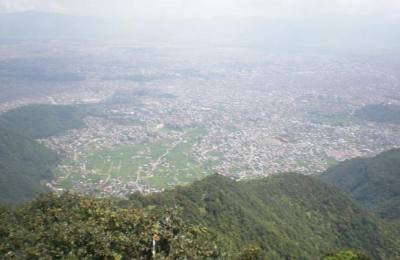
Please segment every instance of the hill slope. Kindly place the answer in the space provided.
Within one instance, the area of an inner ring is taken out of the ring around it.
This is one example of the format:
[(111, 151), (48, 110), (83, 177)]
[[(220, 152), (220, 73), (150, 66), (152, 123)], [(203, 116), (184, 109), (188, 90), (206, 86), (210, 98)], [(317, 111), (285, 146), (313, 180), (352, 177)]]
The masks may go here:
[(56, 165), (59, 159), (56, 154), (39, 143), (34, 139), (48, 137), (52, 135), (58, 134), (70, 129), (83, 127), (84, 123), (81, 121), (81, 117), (75, 108), (68, 106), (32, 105), (8, 111), (0, 116), (0, 203), (13, 204), (26, 201), (47, 190), (40, 182), (45, 179), (50, 179), (52, 176), (52, 170)]
[(390, 150), (372, 158), (359, 158), (346, 161), (331, 168), (319, 177), (328, 183), (336, 186), (349, 194), (352, 198), (366, 207), (374, 211), (384, 218), (390, 220), (400, 220), (400, 149)]
[[(49, 194), (14, 210), (0, 208), (0, 259), (7, 259), (217, 259), (220, 255), (213, 242), (214, 238), (203, 228), (189, 225), (181, 219), (178, 212), (172, 209), (164, 210), (143, 210), (130, 207), (120, 207), (114, 200), (96, 199), (68, 194), (57, 196)], [(154, 235), (158, 237), (155, 249), (157, 253), (156, 257), (152, 258), (152, 242)]]
[[(400, 255), (399, 239), (389, 232), (386, 225), (353, 204), (350, 199), (335, 188), (330, 187), (312, 178), (294, 174), (283, 174), (259, 180), (239, 183), (222, 176), (212, 176), (189, 186), (145, 197), (137, 195), (128, 200), (96, 199), (68, 194), (59, 196), (47, 195), (16, 209), (0, 208), (0, 258), (6, 256), (10, 258), (99, 258), (122, 259), (126, 258), (151, 259), (151, 244), (154, 234), (158, 234), (157, 251), (161, 259), (208, 259), (212, 258), (225, 259), (320, 259), (326, 255), (328, 259), (370, 259), (354, 252), (360, 251), (370, 255), (375, 259), (398, 259)], [(352, 248), (357, 250), (326, 254), (341, 248)], [(169, 207), (182, 206), (182, 213)]]
[(40, 193), (46, 191), (45, 187), (39, 183), (42, 179), (50, 179), (52, 175), (51, 171), (58, 160), (58, 156), (48, 149), (44, 147), (33, 139), (18, 133), (18, 130), (11, 127), (4, 120), (0, 120), (0, 202), (10, 204), (23, 202), (28, 200)]
[(85, 126), (81, 120), (81, 116), (76, 108), (71, 106), (47, 105), (31, 105), (8, 111), (0, 116), (2, 119), (8, 122), (8, 124), (19, 132), (24, 134), (26, 136), (36, 139), (44, 138), (64, 132), (71, 129), (81, 128)]
[(244, 182), (235, 182), (224, 177), (216, 175), (209, 177), (190, 186), (148, 196), (133, 195), (131, 201), (139, 206), (179, 206), (183, 208), (184, 218), (194, 223), (207, 226), (222, 237), (229, 253), (237, 253), (250, 245), (260, 246), (268, 259), (319, 259), (327, 252), (342, 248), (352, 248), (364, 251), (376, 259), (395, 259), (400, 257), (400, 243), (381, 220), (377, 219), (358, 207), (345, 195), (338, 190), (310, 177), (294, 174), (281, 174), (263, 179)]

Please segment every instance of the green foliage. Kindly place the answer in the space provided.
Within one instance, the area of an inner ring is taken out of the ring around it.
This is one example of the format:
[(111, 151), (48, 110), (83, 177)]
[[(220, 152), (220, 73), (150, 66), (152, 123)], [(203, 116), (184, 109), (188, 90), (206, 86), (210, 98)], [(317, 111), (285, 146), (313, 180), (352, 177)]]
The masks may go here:
[(187, 225), (181, 218), (179, 212), (175, 209), (156, 210), (144, 209), (140, 210), (130, 206), (122, 207), (117, 201), (84, 197), (69, 194), (65, 194), (59, 197), (49, 194), (38, 199), (20, 208), (13, 210), (0, 211), (0, 258), (12, 259), (16, 257), (26, 259), (152, 259), (152, 244), (153, 236), (157, 235), (159, 239), (156, 243), (156, 254), (155, 259), (209, 259), (221, 257), (220, 253), (212, 241), (215, 240), (205, 228)]
[(224, 177), (217, 175), (209, 177), (190, 186), (182, 187), (159, 194), (155, 194), (147, 196), (133, 195), (130, 200), (136, 205), (145, 207), (150, 205), (163, 206), (172, 206), (177, 205), (183, 208), (183, 215), (185, 219), (193, 223), (206, 226), (221, 238), (223, 248), (233, 256), (239, 256), (242, 250), (249, 250), (249, 245), (261, 248), (267, 259), (314, 259), (323, 257), (327, 252), (344, 248), (353, 248), (365, 251), (376, 259), (395, 259), (400, 257), (400, 244), (398, 239), (386, 224), (355, 205), (347, 196), (336, 189), (324, 184), (313, 178), (296, 174), (280, 174), (262, 179), (243, 182), (236, 182)]
[(84, 126), (81, 117), (75, 108), (67, 106), (32, 105), (9, 111), (0, 116), (0, 202), (11, 204), (23, 202), (31, 199), (40, 193), (48, 191), (41, 183), (42, 180), (47, 180), (52, 178), (52, 172), (60, 157), (36, 141), (35, 138), (42, 138), (57, 134), (73, 128), (78, 128)]
[(352, 198), (366, 207), (374, 211), (386, 220), (400, 220), (400, 149), (390, 150), (372, 158), (359, 158), (345, 161), (329, 169), (319, 177), (328, 183), (336, 186), (349, 194)]
[(0, 119), (0, 202), (10, 204), (17, 203), (29, 200), (33, 197), (42, 192), (46, 191), (45, 187), (39, 182), (42, 180), (52, 178), (52, 170), (55, 166), (58, 160), (58, 156), (31, 138), (18, 133), (18, 130), (9, 125), (6, 121)]
[(262, 179), (244, 182), (236, 182), (218, 175), (211, 176), (190, 186), (182, 187), (159, 194), (145, 196), (134, 194), (130, 200), (100, 199), (84, 197), (67, 193), (59, 196), (53, 194), (43, 195), (38, 199), (16, 209), (0, 207), (0, 258), (53, 259), (151, 259), (152, 237), (157, 234), (160, 238), (156, 245), (157, 259), (206, 259), (210, 258), (231, 259), (321, 259), (360, 259), (361, 254), (354, 254), (349, 251), (326, 255), (326, 252), (343, 248), (353, 248), (366, 253), (375, 259), (398, 259), (400, 255), (400, 241), (386, 224), (355, 205), (345, 194), (310, 177), (294, 174), (282, 174)]
[(41, 105), (31, 105), (11, 110), (0, 116), (2, 120), (9, 122), (8, 123), (11, 127), (26, 136), (36, 139), (44, 138), (64, 132), (70, 129), (81, 128), (85, 126), (81, 119), (81, 115), (76, 108), (69, 106)]
[(347, 251), (342, 251), (334, 253), (329, 254), (322, 259), (323, 260), (372, 260), (371, 258), (362, 253), (349, 250), (345, 250)]

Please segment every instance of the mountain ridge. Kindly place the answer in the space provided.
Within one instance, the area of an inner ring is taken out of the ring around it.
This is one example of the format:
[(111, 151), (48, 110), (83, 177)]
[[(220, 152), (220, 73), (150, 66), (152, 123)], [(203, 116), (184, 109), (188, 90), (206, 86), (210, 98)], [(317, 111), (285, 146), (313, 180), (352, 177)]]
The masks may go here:
[(357, 158), (345, 161), (329, 169), (318, 177), (325, 182), (339, 188), (350, 195), (356, 201), (368, 209), (373, 211), (385, 219), (390, 220), (400, 220), (400, 149), (392, 149), (371, 158)]
[[(265, 253), (268, 259), (308, 259), (322, 256), (328, 251), (343, 248), (353, 248), (366, 251), (376, 259), (395, 259), (400, 253), (392, 249), (399, 246), (394, 234), (390, 234), (390, 227), (352, 202), (350, 198), (335, 187), (331, 187), (313, 178), (293, 173), (287, 173), (267, 177), (263, 179), (241, 182), (237, 182), (218, 175), (214, 175), (187, 187), (182, 187), (159, 194), (144, 196), (136, 194), (131, 197), (131, 201), (140, 207), (154, 206), (158, 207), (169, 206), (178, 206), (182, 208), (184, 218), (196, 224), (204, 225), (222, 237), (230, 251), (240, 250), (244, 248), (246, 244), (259, 246)], [(274, 241), (269, 244), (264, 241)]]

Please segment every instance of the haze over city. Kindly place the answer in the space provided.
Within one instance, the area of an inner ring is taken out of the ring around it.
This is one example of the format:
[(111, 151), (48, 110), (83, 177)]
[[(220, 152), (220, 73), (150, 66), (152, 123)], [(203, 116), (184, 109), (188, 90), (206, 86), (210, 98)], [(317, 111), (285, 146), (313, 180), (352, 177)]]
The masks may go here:
[[(400, 2), (396, 0), (220, 0), (116, 0), (112, 1), (76, 0), (0, 0), (0, 202), (8, 206), (0, 207), (0, 257), (17, 258), (158, 259), (359, 259), (399, 259), (398, 221), (400, 217)], [(189, 225), (177, 228), (180, 222)]]
[(379, 0), (338, 0), (330, 1), (322, 0), (269, 0), (265, 1), (255, 0), (221, 0), (217, 1), (207, 0), (202, 1), (188, 0), (122, 0), (112, 1), (104, 0), (100, 1), (90, 0), (81, 1), (75, 0), (62, 0), (58, 1), (46, 0), (27, 0), (23, 1), (2, 0), (0, 3), (0, 11), (5, 12), (38, 11), (45, 12), (52, 12), (76, 15), (86, 15), (116, 17), (149, 16), (172, 16), (195, 17), (233, 16), (246, 17), (279, 17), (302, 16), (337, 15), (366, 15), (399, 16), (400, 12), (400, 3), (395, 0), (377, 1)]

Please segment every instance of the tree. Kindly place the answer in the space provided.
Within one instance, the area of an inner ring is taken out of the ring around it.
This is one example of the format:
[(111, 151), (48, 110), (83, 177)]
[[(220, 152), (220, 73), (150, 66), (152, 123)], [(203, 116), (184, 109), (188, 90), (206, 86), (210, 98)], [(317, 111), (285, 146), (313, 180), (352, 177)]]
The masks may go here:
[(15, 210), (1, 210), (1, 220), (0, 257), (12, 259), (16, 257), (26, 259), (81, 259), (85, 258), (118, 259), (152, 259), (152, 244), (153, 236), (157, 235), (160, 239), (156, 244), (156, 259), (177, 259), (216, 258), (220, 257), (220, 252), (213, 242), (207, 229), (200, 227), (187, 225), (180, 216), (180, 211), (176, 209), (159, 210), (155, 209), (138, 209), (131, 207), (121, 207), (116, 200), (90, 198), (66, 193), (59, 197), (53, 194), (46, 195), (23, 207)]

